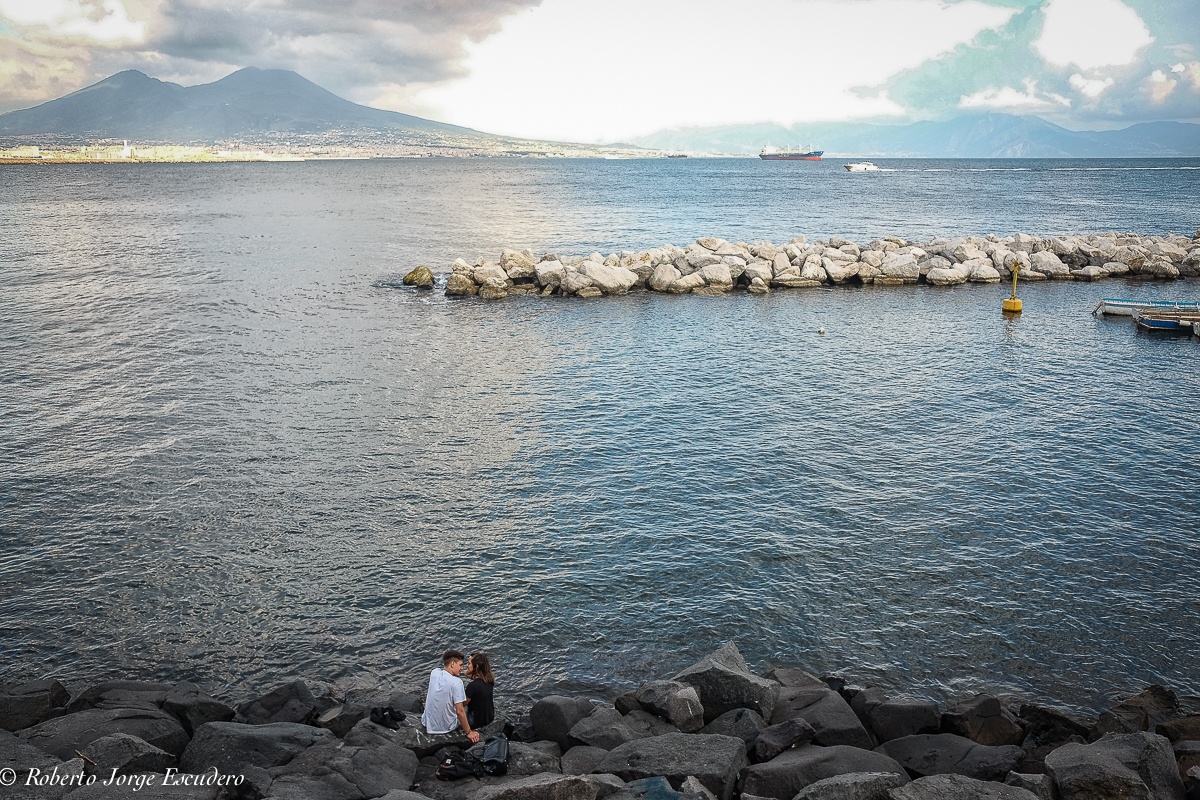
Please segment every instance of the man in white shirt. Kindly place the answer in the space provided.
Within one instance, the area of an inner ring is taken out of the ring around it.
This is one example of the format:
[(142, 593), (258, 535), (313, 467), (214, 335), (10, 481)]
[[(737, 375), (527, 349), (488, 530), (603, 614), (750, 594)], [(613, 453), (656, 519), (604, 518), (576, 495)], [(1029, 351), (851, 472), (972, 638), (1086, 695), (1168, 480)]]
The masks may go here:
[(424, 711), (420, 720), (429, 734), (443, 734), (450, 733), (460, 727), (472, 743), (477, 743), (480, 737), (479, 733), (471, 730), (465, 711), (466, 696), (463, 682), (459, 678), (465, 658), (463, 653), (453, 650), (447, 650), (443, 656), (443, 667), (434, 669), (431, 673)]

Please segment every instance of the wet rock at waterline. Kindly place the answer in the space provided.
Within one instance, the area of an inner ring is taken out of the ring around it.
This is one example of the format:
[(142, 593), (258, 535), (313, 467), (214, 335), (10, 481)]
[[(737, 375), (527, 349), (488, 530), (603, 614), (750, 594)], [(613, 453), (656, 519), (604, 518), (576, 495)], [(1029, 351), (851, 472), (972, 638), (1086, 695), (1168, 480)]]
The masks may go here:
[[(151, 781), (143, 797), (192, 797), (208, 800), (231, 795), (215, 785), (166, 791), (170, 775), (216, 775), (241, 782), (238, 797), (427, 800), (949, 800), (1053, 800), (1137, 798), (1182, 800), (1200, 786), (1200, 718), (1196, 700), (1157, 685), (1128, 695), (1088, 718), (1046, 703), (982, 693), (941, 703), (932, 697), (854, 684), (850, 676), (818, 676), (794, 664), (759, 673), (747, 664), (734, 644), (727, 644), (673, 675), (650, 676), (609, 703), (595, 697), (550, 695), (479, 730), (483, 737), (506, 729), (511, 735), (508, 774), (440, 782), (433, 773), (443, 757), (460, 750), (479, 756), (485, 750), (460, 732), (430, 735), (419, 724), (423, 686), (381, 687), (370, 702), (342, 697), (295, 680), (262, 695), (228, 704), (209, 696), (196, 684), (103, 683), (71, 693), (59, 682), (45, 681), (0, 689), (10, 716), (0, 721), (16, 733), (0, 730), (0, 774), (24, 781), (52, 770), (79, 781), (114, 775)], [(15, 795), (64, 798), (136, 796), (126, 787), (55, 788), (49, 792)], [(407, 714), (396, 730), (370, 722), (368, 708), (384, 701)], [(528, 268), (528, 254), (513, 252), (504, 260), (511, 267)], [(903, 245), (889, 240), (877, 244), (878, 252), (896, 253)], [(591, 259), (619, 276), (619, 265)], [(850, 256), (854, 248), (843, 242), (835, 251)]]
[[(734, 292), (765, 294), (774, 289), (799, 289), (826, 286), (900, 286), (920, 283), (946, 287), (967, 283), (996, 283), (1009, 281), (1016, 270), (1020, 281), (1070, 280), (1093, 281), (1119, 277), (1161, 281), (1200, 276), (1200, 241), (1177, 235), (1156, 236), (1125, 233), (1040, 237), (1020, 233), (1010, 236), (974, 236), (914, 242), (890, 235), (861, 245), (836, 236), (824, 241), (799, 236), (781, 245), (768, 242), (731, 243), (716, 237), (702, 237), (683, 248), (669, 244), (647, 250), (573, 256), (504, 250), (496, 262), (481, 257), (471, 264), (461, 258), (452, 263), (444, 294), (499, 299), (515, 294), (588, 297), (616, 296), (640, 290), (669, 294), (694, 294), (712, 297)], [(405, 283), (431, 289), (435, 277), (419, 266), (403, 278)]]

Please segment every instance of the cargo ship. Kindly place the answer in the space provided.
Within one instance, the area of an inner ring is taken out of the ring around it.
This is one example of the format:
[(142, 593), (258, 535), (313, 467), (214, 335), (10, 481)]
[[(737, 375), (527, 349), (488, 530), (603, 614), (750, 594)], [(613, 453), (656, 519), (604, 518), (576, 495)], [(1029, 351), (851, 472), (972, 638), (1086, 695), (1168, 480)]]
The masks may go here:
[(787, 148), (780, 150), (769, 147), (765, 147), (759, 154), (760, 159), (767, 160), (795, 160), (818, 161), (822, 160), (823, 151), (809, 148)]

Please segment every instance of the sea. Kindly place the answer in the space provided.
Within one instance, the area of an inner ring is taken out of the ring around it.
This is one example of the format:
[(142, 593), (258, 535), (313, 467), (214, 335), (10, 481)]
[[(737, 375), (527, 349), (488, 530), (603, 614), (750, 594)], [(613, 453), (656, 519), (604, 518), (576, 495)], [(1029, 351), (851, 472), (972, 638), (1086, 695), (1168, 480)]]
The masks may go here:
[(221, 698), (244, 699), (298, 677), (351, 698), (422, 687), (446, 647), (492, 653), (501, 707), (564, 691), (608, 699), (649, 679), (668, 677), (728, 641), (758, 670), (784, 665), (940, 700), (986, 690), (1092, 710), (1153, 683), (1200, 695), (1200, 338), (1139, 333), (1128, 319), (1091, 316), (1101, 297), (1200, 299), (1197, 281), (1022, 284), (1023, 315), (1001, 315), (1007, 284), (778, 290), (766, 296), (458, 299), (402, 286), (401, 277), (420, 263), (444, 277), (455, 257), (497, 259), (505, 247), (566, 255), (605, 254), (717, 236), (733, 241), (934, 236), (1130, 232), (1192, 235), (1200, 225), (1200, 160), (879, 160), (880, 173), (848, 174), (839, 162), (763, 162), (756, 159), (541, 160), (488, 158), (315, 161), (288, 163), (3, 166), (0, 170), (0, 685), (55, 676), (75, 691), (104, 679), (194, 680)]

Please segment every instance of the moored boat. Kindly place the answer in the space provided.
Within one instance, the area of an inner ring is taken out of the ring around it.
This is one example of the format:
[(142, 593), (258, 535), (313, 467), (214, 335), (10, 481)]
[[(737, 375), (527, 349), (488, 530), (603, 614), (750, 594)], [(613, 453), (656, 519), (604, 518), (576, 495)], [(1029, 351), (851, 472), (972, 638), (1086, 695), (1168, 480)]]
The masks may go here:
[(1137, 312), (1134, 317), (1135, 322), (1140, 329), (1158, 331), (1184, 331), (1191, 332), (1195, 330), (1195, 326), (1200, 323), (1200, 310), (1145, 309)]
[(1093, 315), (1099, 314), (1125, 316), (1135, 316), (1138, 311), (1143, 309), (1166, 310), (1200, 311), (1200, 301), (1148, 300), (1137, 300), (1117, 298), (1103, 298), (1093, 311)]
[(864, 162), (849, 163), (844, 165), (846, 170), (852, 172), (860, 172), (879, 171), (879, 167), (868, 161), (862, 161)]

